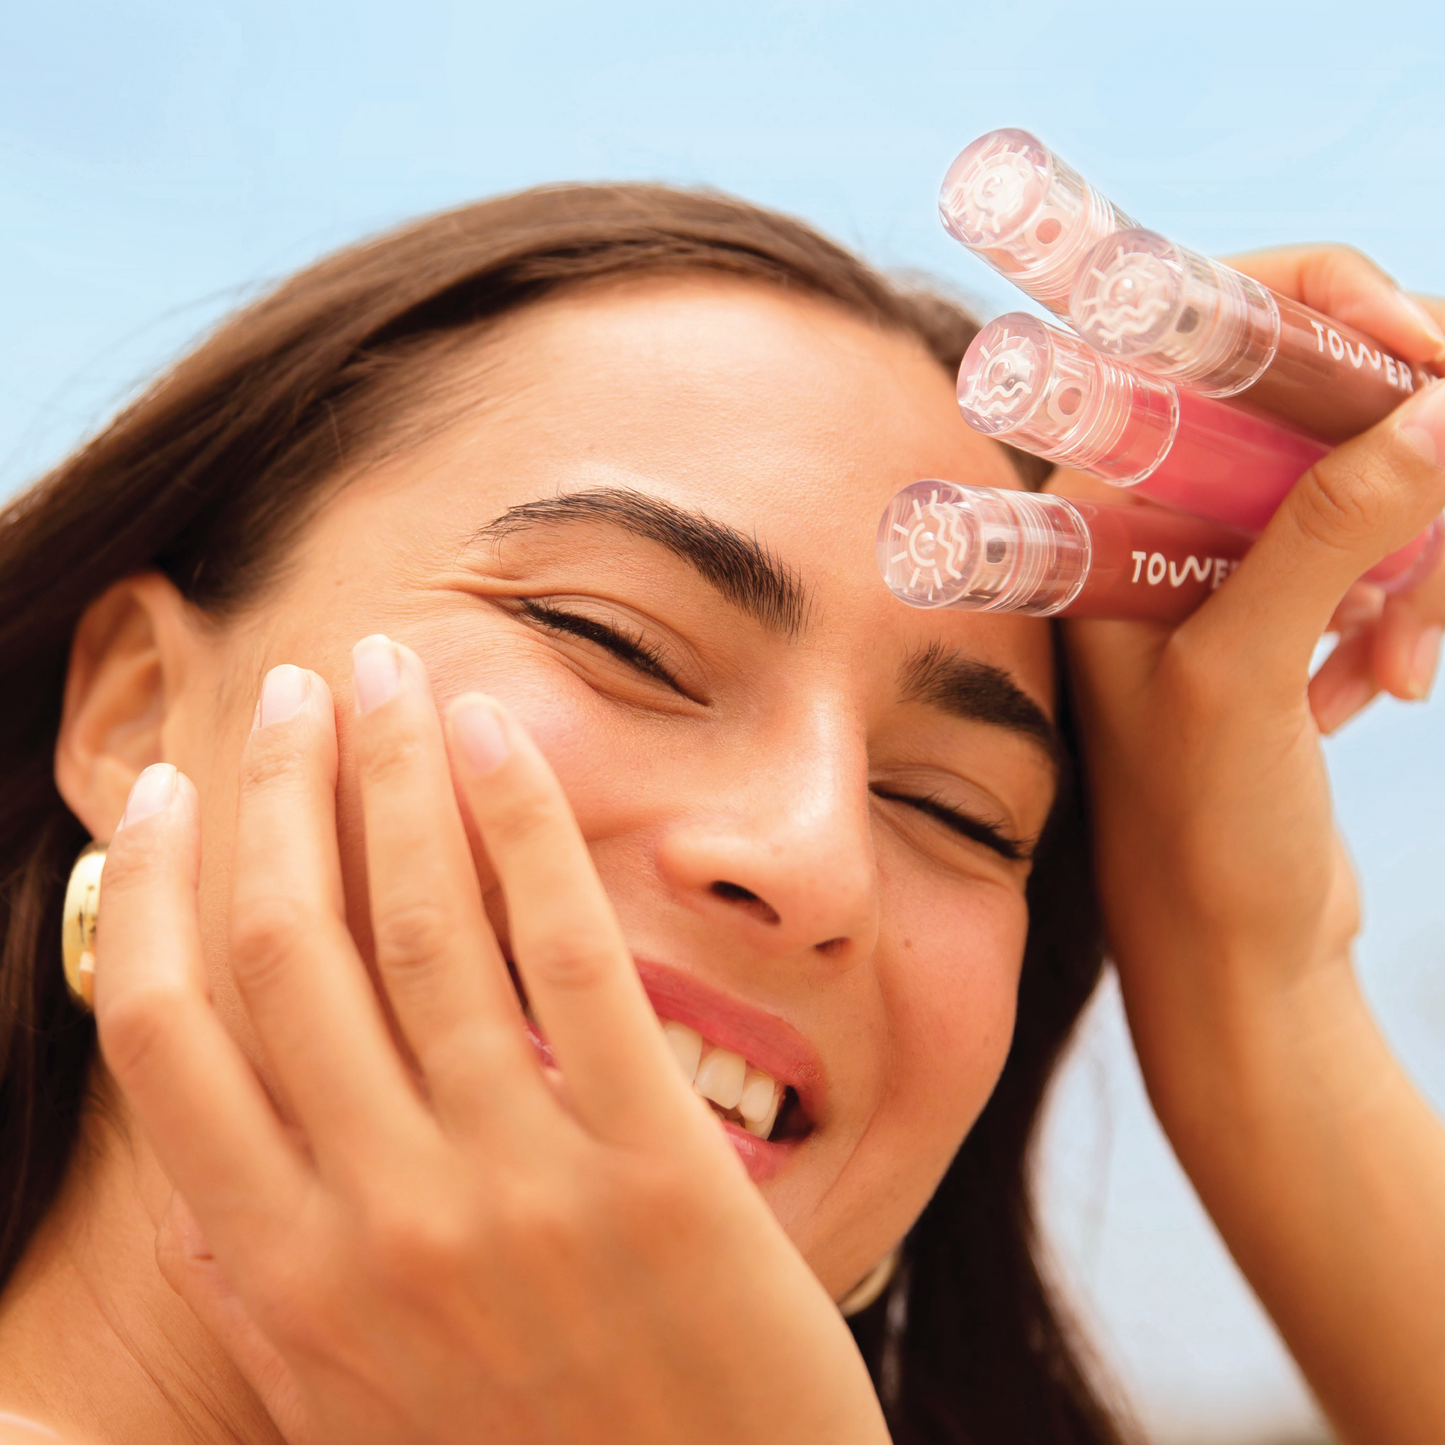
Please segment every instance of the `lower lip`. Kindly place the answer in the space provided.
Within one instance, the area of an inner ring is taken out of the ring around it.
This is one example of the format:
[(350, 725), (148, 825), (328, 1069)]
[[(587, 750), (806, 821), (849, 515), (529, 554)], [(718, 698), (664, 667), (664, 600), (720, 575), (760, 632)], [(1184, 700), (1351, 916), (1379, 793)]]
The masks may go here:
[[(801, 1140), (774, 1141), (761, 1139), (729, 1120), (713, 1115), (736, 1151), (753, 1182), (760, 1184), (774, 1177), (789, 1161)], [(556, 1069), (557, 1065), (551, 1046), (541, 1035), (530, 1019), (526, 1021), (528, 1035), (544, 1067)]]
[(801, 1140), (774, 1141), (760, 1139), (729, 1120), (718, 1118), (718, 1122), (739, 1156), (754, 1183), (760, 1184), (774, 1177), (789, 1161)]

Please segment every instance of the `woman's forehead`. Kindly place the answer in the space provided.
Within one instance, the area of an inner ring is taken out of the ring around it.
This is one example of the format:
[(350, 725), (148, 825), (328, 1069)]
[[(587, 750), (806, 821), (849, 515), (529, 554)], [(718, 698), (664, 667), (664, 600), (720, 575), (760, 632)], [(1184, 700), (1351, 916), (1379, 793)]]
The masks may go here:
[(873, 541), (883, 508), (898, 489), (928, 475), (992, 486), (1019, 484), (1002, 448), (966, 428), (958, 413), (949, 376), (917, 338), (860, 320), (834, 304), (731, 278), (684, 276), (572, 290), (518, 313), (487, 336), (472, 356), (458, 356), (444, 386), (453, 403), (446, 425), (377, 469), (402, 528), (422, 527), (447, 540), (487, 529), (511, 511), (586, 493), (636, 492), (751, 540), (805, 585), (820, 634), (865, 630), (889, 651), (917, 649), (942, 639), (1014, 668), (1046, 706), (1052, 689), (1045, 628), (1019, 619), (915, 612), (889, 596), (877, 573)]

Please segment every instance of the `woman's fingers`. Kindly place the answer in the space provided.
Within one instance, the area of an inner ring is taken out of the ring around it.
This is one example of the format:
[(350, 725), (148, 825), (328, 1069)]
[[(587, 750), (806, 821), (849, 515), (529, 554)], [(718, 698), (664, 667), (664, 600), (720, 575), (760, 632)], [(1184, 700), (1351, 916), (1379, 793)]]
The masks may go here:
[(1326, 735), (1332, 734), (1369, 704), (1381, 691), (1372, 673), (1372, 656), (1374, 648), (1374, 623), (1342, 632), (1338, 643), (1312, 678), (1309, 685), (1309, 703), (1319, 731)]
[(579, 1118), (598, 1136), (614, 1142), (650, 1142), (687, 1126), (692, 1100), (680, 1086), (677, 1071), (568, 803), (552, 771), (522, 728), (497, 703), (477, 693), (455, 699), (446, 713), (454, 770), (505, 895), (510, 945), (530, 1001), (554, 1051)]
[(215, 1236), (242, 1251), (262, 1248), (295, 1218), (307, 1187), (307, 1176), (249, 1065), (209, 1004), (201, 956), (196, 899), (200, 843), (197, 798), (192, 783), (168, 764), (156, 764), (141, 773), (106, 857), (98, 931), (95, 1009), (102, 1052), (169, 1177), (202, 1207)]
[(414, 653), (381, 635), (360, 641), (353, 652), (357, 718), (354, 731), (358, 778), (364, 816), (370, 912), (377, 968), (400, 1027), (421, 1068), (438, 1109), (473, 1112), (479, 1103), (493, 1102), (500, 1080), (506, 1080), (513, 1109), (523, 1086), (538, 1078), (534, 1053), (523, 1028), (520, 1005), (483, 907), (479, 884), (457, 801), (443, 734), (423, 665)]
[(331, 694), (318, 674), (283, 665), (267, 673), (254, 727), (243, 754), (234, 848), (231, 917), (231, 963), (237, 985), (281, 1089), (323, 1167), (329, 1157), (359, 1159), (376, 1136), (404, 1137), (424, 1126), (425, 1113), (389, 1035), (376, 996), (345, 925), (335, 819), (336, 742)]
[(1306, 673), (1315, 648), (1330, 619), (1357, 578), (1425, 528), (1445, 505), (1445, 385), (1437, 384), (1413, 398), (1382, 423), (1321, 459), (1295, 486), (1228, 583), (1183, 629), (1199, 635), (1225, 628), (1257, 666), (1256, 683), (1291, 690)]
[(1335, 319), (1357, 327), (1410, 361), (1445, 362), (1445, 329), (1431, 311), (1403, 290), (1368, 257), (1348, 246), (1289, 246), (1229, 258), (1229, 264), (1271, 287)]

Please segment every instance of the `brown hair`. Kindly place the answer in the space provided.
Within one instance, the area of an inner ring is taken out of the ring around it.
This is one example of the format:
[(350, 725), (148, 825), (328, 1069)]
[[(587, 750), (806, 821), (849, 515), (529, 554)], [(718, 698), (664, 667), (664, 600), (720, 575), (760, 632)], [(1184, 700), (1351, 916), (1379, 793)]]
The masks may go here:
[[(376, 415), (403, 392), (415, 360), (447, 338), (570, 284), (669, 269), (720, 272), (825, 298), (880, 327), (915, 334), (951, 372), (978, 328), (962, 309), (934, 295), (893, 285), (800, 223), (720, 196), (645, 186), (578, 186), (532, 190), (439, 215), (326, 258), (224, 324), (87, 445), (10, 505), (0, 520), (0, 675), (8, 702), (0, 718), (0, 1280), (7, 1280), (58, 1189), (75, 1143), (94, 1041), (92, 1022), (69, 1002), (56, 955), (63, 882), (86, 834), (55, 791), (52, 762), (71, 636), (86, 605), (113, 582), (144, 568), (159, 567), (196, 606), (221, 615), (255, 595), (317, 503), (321, 484), (372, 438)], [(1062, 1044), (1100, 972), (1099, 933), (1076, 789), (1065, 784), (1029, 886), (1030, 927), (1013, 1045), (999, 1085), (907, 1242), (904, 1267), (889, 1293), (853, 1323), (900, 1442), (1105, 1442), (1117, 1438), (1080, 1369), (1037, 1267), (1027, 1165), (1040, 1100)]]

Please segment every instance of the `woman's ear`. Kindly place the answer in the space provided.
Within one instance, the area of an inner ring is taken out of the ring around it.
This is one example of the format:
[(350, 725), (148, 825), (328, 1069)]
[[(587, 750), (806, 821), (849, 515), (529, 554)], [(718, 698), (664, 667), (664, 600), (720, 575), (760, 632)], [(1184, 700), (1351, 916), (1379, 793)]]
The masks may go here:
[(131, 786), (142, 768), (166, 758), (164, 725), (197, 639), (190, 606), (168, 579), (153, 571), (129, 577), (113, 585), (85, 610), (73, 638), (55, 758), (56, 785), (69, 808), (97, 840), (109, 840), (121, 818)]

